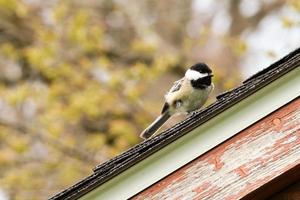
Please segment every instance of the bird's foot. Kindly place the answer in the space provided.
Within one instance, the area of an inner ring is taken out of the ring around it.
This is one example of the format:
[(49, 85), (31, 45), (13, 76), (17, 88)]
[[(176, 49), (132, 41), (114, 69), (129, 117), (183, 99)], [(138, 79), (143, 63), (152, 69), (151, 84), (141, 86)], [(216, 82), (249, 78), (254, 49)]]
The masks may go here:
[(200, 112), (201, 112), (202, 109), (196, 109), (198, 110), (190, 111), (187, 113), (187, 117), (191, 117)]
[(191, 111), (187, 113), (187, 117), (191, 117), (195, 115), (197, 110), (193, 111)]

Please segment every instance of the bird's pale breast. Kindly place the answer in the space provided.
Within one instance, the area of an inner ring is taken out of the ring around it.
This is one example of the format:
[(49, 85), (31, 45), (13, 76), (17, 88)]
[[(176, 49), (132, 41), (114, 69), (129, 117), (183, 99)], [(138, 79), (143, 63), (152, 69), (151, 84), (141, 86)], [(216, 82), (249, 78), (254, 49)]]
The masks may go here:
[[(173, 112), (187, 112), (196, 110), (200, 108), (206, 102), (208, 95), (211, 91), (213, 86), (206, 87), (208, 88), (206, 89), (196, 89), (191, 86), (192, 85), (187, 82), (190, 80), (185, 79), (182, 83), (181, 88), (177, 91), (173, 92), (169, 92), (165, 97), (166, 98), (166, 102), (170, 105), (170, 111)], [(173, 103), (177, 101), (180, 100), (182, 103), (180, 107), (176, 107), (176, 104)]]

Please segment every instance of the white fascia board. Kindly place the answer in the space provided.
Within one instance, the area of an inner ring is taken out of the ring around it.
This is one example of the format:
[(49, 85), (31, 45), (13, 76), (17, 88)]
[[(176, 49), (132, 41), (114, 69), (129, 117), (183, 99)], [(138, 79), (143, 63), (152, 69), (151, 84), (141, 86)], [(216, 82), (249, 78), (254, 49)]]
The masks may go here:
[(112, 179), (80, 198), (84, 200), (120, 200), (129, 198), (153, 184), (216, 146), (233, 136), (292, 100), (300, 96), (300, 66), (293, 70), (231, 107), (221, 113), (195, 129), (189, 133), (183, 136), (152, 155), (141, 161)]

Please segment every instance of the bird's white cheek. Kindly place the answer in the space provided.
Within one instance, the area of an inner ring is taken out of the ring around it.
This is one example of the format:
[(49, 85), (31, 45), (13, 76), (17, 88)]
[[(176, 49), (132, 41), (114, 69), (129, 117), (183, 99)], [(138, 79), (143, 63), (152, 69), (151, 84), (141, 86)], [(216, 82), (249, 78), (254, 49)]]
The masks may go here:
[(189, 69), (188, 69), (185, 74), (185, 77), (189, 80), (196, 80), (200, 78), (202, 78), (208, 76), (208, 74), (206, 73), (201, 73), (197, 71)]

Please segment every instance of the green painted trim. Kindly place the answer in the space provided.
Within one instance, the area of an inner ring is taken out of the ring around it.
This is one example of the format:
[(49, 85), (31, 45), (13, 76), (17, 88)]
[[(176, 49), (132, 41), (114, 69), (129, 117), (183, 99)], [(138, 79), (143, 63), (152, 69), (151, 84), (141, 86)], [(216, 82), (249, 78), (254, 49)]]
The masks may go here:
[(182, 137), (145, 159), (133, 166), (114, 178), (90, 192), (81, 198), (83, 200), (120, 200), (129, 198), (163, 178), (209, 150), (233, 136), (239, 132), (287, 103), (300, 96), (300, 67), (297, 68), (280, 78), (233, 106), (218, 115)]

